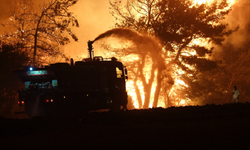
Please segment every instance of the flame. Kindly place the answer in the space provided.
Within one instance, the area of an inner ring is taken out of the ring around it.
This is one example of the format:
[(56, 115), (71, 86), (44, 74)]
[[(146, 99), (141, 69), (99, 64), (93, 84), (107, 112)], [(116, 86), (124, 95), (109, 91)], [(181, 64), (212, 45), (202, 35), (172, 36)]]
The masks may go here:
[[(208, 4), (208, 5), (216, 1), (219, 1), (217, 0), (192, 0), (194, 4), (200, 4), (198, 5), (204, 4)], [(236, 3), (237, 0), (227, 0), (227, 2), (229, 3), (229, 7), (230, 6)]]
[[(181, 89), (186, 87), (187, 88), (188, 86), (184, 81), (179, 78), (179, 75), (184, 74), (185, 72), (177, 68), (177, 65), (173, 72), (176, 72), (176, 74), (174, 74), (175, 83), (172, 88), (169, 94), (169, 95), (175, 99), (176, 99), (175, 105), (177, 106), (196, 105), (198, 104), (193, 104), (190, 99), (186, 98), (182, 99), (180, 99), (177, 93), (178, 90), (182, 90)], [(211, 47), (211, 46), (208, 41), (209, 41), (209, 39), (199, 38), (195, 38), (197, 39), (193, 39), (188, 46), (191, 47), (196, 45), (204, 47), (210, 49)], [(199, 5), (204, 4), (209, 5), (218, 0), (192, 0), (194, 4), (198, 4)], [(182, 55), (187, 56), (194, 56), (196, 55), (196, 51), (187, 48), (187, 49), (182, 52)], [(227, 0), (227, 1), (229, 5), (226, 9), (230, 9), (232, 5), (236, 3), (238, 1), (236, 0)], [(195, 68), (186, 64), (185, 65), (185, 66), (190, 68), (191, 69), (195, 69)], [(205, 56), (205, 58), (208, 58), (208, 56)]]
[[(180, 96), (179, 91), (183, 90), (189, 86), (182, 80), (181, 80), (180, 76), (185, 73), (183, 70), (179, 69), (177, 65), (176, 65), (173, 70), (174, 70), (173, 77), (175, 82), (170, 91), (168, 94), (174, 101), (173, 105), (177, 106), (196, 105), (186, 96)], [(138, 86), (142, 100), (142, 105), (143, 105), (145, 97), (144, 96), (144, 89), (143, 85), (141, 81), (137, 81), (136, 83), (132, 80), (128, 80), (126, 84), (128, 93), (132, 98), (132, 102), (135, 108), (140, 109), (139, 106), (137, 99), (137, 95), (135, 90), (134, 83)], [(208, 48), (208, 49), (212, 46), (208, 43), (209, 39), (197, 38), (192, 40), (192, 42), (187, 46), (191, 47), (197, 45)], [(155, 76), (153, 84), (151, 88), (149, 107), (150, 108), (152, 108), (153, 104), (154, 97), (154, 93), (156, 89), (157, 84), (156, 79), (157, 72), (155, 72)], [(139, 60), (139, 56), (135, 55), (129, 55), (129, 56), (121, 58), (121, 60), (126, 66), (126, 63), (131, 62), (137, 61)], [(151, 59), (151, 63), (145, 66), (144, 69), (144, 74), (147, 80), (146, 79), (147, 83), (150, 76), (150, 72), (152, 63)], [(195, 56), (197, 51), (190, 49), (183, 50), (182, 55), (189, 56)], [(193, 0), (193, 3), (198, 4), (207, 4), (207, 5), (211, 4), (216, 0)], [(158, 104), (157, 107), (167, 107), (167, 105), (165, 101), (164, 96), (160, 96), (158, 100)], [(236, 4), (236, 0), (228, 0), (229, 5), (228, 10), (235, 2)], [(185, 65), (191, 69), (195, 69), (194, 67), (187, 65)], [(129, 74), (129, 78), (132, 79), (134, 78), (133, 75)], [(111, 53), (108, 55), (112, 55)], [(166, 63), (168, 63), (167, 60)]]

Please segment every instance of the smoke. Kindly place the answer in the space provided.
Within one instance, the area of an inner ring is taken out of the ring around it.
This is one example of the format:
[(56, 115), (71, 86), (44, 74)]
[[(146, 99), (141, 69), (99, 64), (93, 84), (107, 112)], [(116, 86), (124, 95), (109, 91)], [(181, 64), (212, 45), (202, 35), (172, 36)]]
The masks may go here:
[[(81, 57), (87, 57), (88, 53), (87, 48), (87, 44), (88, 40), (94, 39), (99, 34), (111, 29), (111, 28), (113, 24), (113, 20), (112, 16), (109, 12), (109, 0), (79, 0), (75, 5), (70, 8), (69, 7), (69, 11), (73, 12), (73, 15), (75, 15), (80, 25), (80, 27), (79, 28), (75, 27), (72, 28), (73, 33), (75, 33), (78, 38), (78, 42), (74, 42), (73, 40), (68, 44), (61, 47), (63, 50), (66, 56), (68, 56), (74, 58), (75, 60)], [(1, 10), (0, 17), (0, 34), (4, 34), (5, 29), (6, 31), (6, 25), (4, 29), (1, 25), (8, 21), (8, 19), (10, 12), (11, 8), (13, 8), (17, 0), (0, 0), (0, 6)], [(49, 2), (51, 0), (32, 0), (35, 6), (36, 7), (45, 3)]]
[(234, 27), (239, 26), (239, 30), (230, 36), (226, 41), (231, 43), (237, 47), (242, 47), (246, 41), (248, 41), (247, 37), (248, 37), (250, 30), (249, 26), (250, 24), (250, 17), (249, 19), (250, 11), (250, 1), (246, 0), (241, 0), (240, 2), (235, 4), (232, 11), (228, 17), (227, 19), (229, 24), (231, 28), (236, 28)]
[(10, 6), (14, 4), (14, 0), (1, 0), (0, 11), (1, 9), (0, 21), (5, 20), (8, 18), (8, 14), (9, 12)]
[[(72, 28), (72, 31), (75, 33), (79, 40), (78, 42), (72, 42), (62, 47), (66, 56), (69, 56), (75, 59), (78, 57), (83, 57), (83, 56), (87, 57), (88, 53), (87, 48), (87, 44), (88, 40), (94, 39), (98, 36), (100, 38), (99, 34), (111, 29), (114, 24), (113, 18), (109, 12), (109, 0), (79, 0), (76, 5), (69, 9), (74, 13), (79, 22), (80, 26), (79, 28)], [(250, 18), (248, 17), (250, 14), (250, 0), (238, 0), (238, 2), (234, 5), (232, 10), (225, 20), (229, 25), (229, 29), (233, 29), (239, 25), (239, 30), (230, 36), (226, 38), (223, 44), (225, 45), (232, 44), (235, 49), (244, 49), (245, 45), (249, 42), (248, 37), (250, 30)], [(7, 21), (9, 16), (10, 9), (15, 5), (16, 0), (1, 0), (0, 5), (0, 34), (3, 34), (4, 29), (1, 25)], [(135, 37), (128, 34), (122, 34), (123, 31), (126, 32), (126, 30), (120, 31), (119, 30), (120, 34), (118, 32), (116, 29), (116, 34), (111, 35), (113, 36), (126, 38), (132, 41), (137, 39), (131, 39)], [(38, 6), (44, 2), (49, 2), (49, 0), (33, 0), (35, 6)], [(139, 36), (134, 36), (143, 41), (137, 41), (142, 43), (147, 41)], [(220, 51), (221, 48), (216, 47), (215, 50)], [(130, 34), (135, 35), (131, 32)], [(129, 37), (124, 37), (127, 35)]]
[(3, 32), (3, 28), (2, 24), (6, 21), (8, 20), (9, 15), (11, 7), (12, 6), (14, 5), (14, 0), (1, 0), (0, 5), (0, 11), (1, 9), (0, 16), (0, 32)]
[[(79, 0), (76, 5), (75, 5), (71, 8), (70, 9), (74, 14), (78, 20), (81, 27), (77, 28), (72, 28), (72, 31), (75, 33), (79, 40), (78, 42), (72, 42), (64, 46), (64, 52), (68, 55), (69, 55), (75, 59), (78, 59), (78, 57), (88, 57), (87, 44), (88, 41), (93, 39), (101, 33), (102, 33), (112, 28), (113, 22), (113, 18), (111, 14), (109, 12), (109, 0)], [(99, 49), (96, 44), (94, 47), (97, 51)], [(98, 54), (96, 50), (95, 52), (97, 54)]]
[[(18, 2), (18, 0), (0, 0), (1, 1), (0, 4), (0, 11), (1, 9), (0, 16), (0, 34), (2, 34), (5, 30), (5, 28), (3, 28), (2, 24), (5, 24), (8, 20), (10, 16), (11, 12), (11, 11), (15, 10), (16, 5)], [(35, 0), (31, 0), (34, 5), (34, 9), (39, 8), (37, 7), (47, 1), (49, 0), (38, 0), (40, 1)]]
[(215, 51), (216, 50), (220, 52), (226, 47), (229, 45), (231, 46), (231, 49), (235, 50), (239, 50), (246, 49), (246, 50), (250, 48), (248, 44), (250, 41), (249, 34), (250, 36), (250, 17), (249, 19), (250, 11), (250, 1), (248, 0), (239, 0), (233, 5), (232, 10), (229, 14), (225, 19), (224, 22), (228, 24), (228, 29), (232, 29), (233, 31), (238, 25), (239, 27), (238, 31), (235, 32), (229, 36), (225, 38), (225, 40), (223, 43), (222, 47), (216, 47)]

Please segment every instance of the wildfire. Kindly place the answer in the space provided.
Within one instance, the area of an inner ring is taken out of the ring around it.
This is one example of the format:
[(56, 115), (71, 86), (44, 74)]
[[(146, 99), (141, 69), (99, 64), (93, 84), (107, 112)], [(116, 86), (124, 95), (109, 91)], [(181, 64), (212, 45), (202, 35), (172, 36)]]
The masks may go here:
[[(219, 1), (217, 0), (192, 0), (193, 2), (193, 3), (201, 5), (199, 4), (208, 4), (208, 5), (215, 1)], [(232, 4), (236, 3), (236, 0), (227, 0), (227, 1), (229, 4), (229, 6), (234, 5)]]
[[(157, 70), (153, 72), (155, 74), (153, 79), (151, 78), (152, 74), (151, 69), (152, 71), (152, 65), (155, 58), (149, 58), (144, 66), (143, 70), (143, 74), (146, 80), (144, 80), (148, 83), (153, 80), (152, 87), (151, 85), (150, 93), (145, 93), (144, 84), (141, 80), (134, 80), (136, 77), (136, 68), (128, 68), (129, 75), (129, 79), (126, 84), (127, 88), (128, 94), (132, 98), (132, 102), (135, 108), (141, 109), (138, 99), (138, 95), (142, 101), (142, 106), (145, 102), (145, 95), (150, 95), (149, 108), (153, 107), (154, 95), (156, 91), (157, 85), (157, 74), (158, 74)], [(182, 71), (177, 65), (173, 67), (172, 77), (174, 81), (174, 85), (171, 85), (167, 95), (161, 94), (158, 99), (157, 107), (166, 107), (170, 105), (166, 101), (166, 97), (175, 101), (171, 105), (179, 106), (192, 105), (198, 105), (192, 103), (190, 99), (187, 98), (187, 95), (182, 95), (181, 91), (185, 90), (189, 87), (180, 77), (186, 72)], [(197, 55), (195, 50), (191, 48), (193, 46), (201, 46), (209, 49), (212, 46), (208, 43), (209, 39), (197, 38), (192, 40), (190, 44), (188, 45), (190, 48), (183, 50), (181, 55), (186, 56), (193, 56)], [(134, 54), (130, 54), (125, 57), (120, 57), (120, 61), (124, 62), (125, 65), (133, 63), (136, 64), (141, 59), (139, 55)], [(194, 4), (200, 4), (198, 5), (204, 4), (209, 5), (216, 1), (214, 0), (192, 0)], [(124, 43), (119, 45), (119, 42), (111, 40), (116, 44), (112, 44), (112, 48), (114, 46), (122, 48), (127, 48)], [(236, 0), (227, 0), (229, 6), (225, 9), (229, 9), (232, 5), (236, 3)], [(113, 31), (109, 31), (99, 36), (98, 38), (102, 38), (106, 36)], [(107, 55), (116, 57), (117, 53), (111, 52)], [(129, 34), (123, 37), (125, 39), (132, 34)], [(191, 69), (195, 69), (194, 67), (185, 65)], [(165, 60), (167, 65), (170, 60)], [(139, 87), (138, 88), (137, 92), (135, 87)], [(132, 38), (135, 39), (137, 38)], [(148, 47), (143, 47), (146, 48)]]
[[(182, 70), (176, 68), (174, 71), (178, 73), (173, 76), (173, 77), (175, 81), (175, 84), (173, 85), (169, 94), (174, 100), (175, 98), (175, 105), (177, 106), (194, 105), (196, 104), (192, 104), (190, 99), (186, 98), (182, 99), (179, 98), (178, 91), (180, 90), (188, 87), (188, 85), (178, 77), (180, 75), (184, 73)], [(199, 38), (197, 39), (193, 39), (190, 45), (188, 46), (194, 46), (196, 45), (204, 47), (210, 49), (211, 47), (211, 46), (208, 41), (210, 40), (208, 39)], [(194, 3), (199, 4), (206, 4), (208, 5), (214, 2), (216, 0), (193, 0)], [(181, 54), (184, 55), (188, 56), (192, 56), (196, 55), (196, 51), (192, 51), (191, 49), (187, 49)], [(164, 104), (164, 100), (165, 99), (161, 98), (158, 103), (158, 107), (166, 107), (166, 101)], [(236, 3), (236, 0), (227, 0), (229, 7), (225, 9), (230, 9), (232, 5)], [(186, 66), (192, 69), (195, 69), (190, 66)], [(151, 90), (154, 91), (153, 89)], [(155, 87), (151, 87), (153, 88)]]

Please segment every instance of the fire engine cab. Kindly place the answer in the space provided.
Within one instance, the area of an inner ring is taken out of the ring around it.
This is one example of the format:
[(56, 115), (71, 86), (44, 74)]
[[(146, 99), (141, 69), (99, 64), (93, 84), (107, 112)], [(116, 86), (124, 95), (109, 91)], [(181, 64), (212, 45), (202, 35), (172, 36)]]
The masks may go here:
[(125, 83), (128, 78), (127, 75), (127, 71), (125, 66), (115, 58), (105, 59), (99, 56), (92, 58), (91, 53), (93, 42), (89, 41), (89, 46), (90, 58), (80, 61), (74, 62), (72, 58), (70, 63), (58, 63), (50, 64), (49, 66), (41, 67), (28, 66), (14, 71), (24, 84), (24, 89), (19, 90), (19, 105), (25, 107), (25, 110), (30, 118), (36, 116), (77, 116), (92, 110), (105, 109), (109, 109), (112, 111), (118, 111), (122, 109), (126, 110), (127, 100), (126, 84)]

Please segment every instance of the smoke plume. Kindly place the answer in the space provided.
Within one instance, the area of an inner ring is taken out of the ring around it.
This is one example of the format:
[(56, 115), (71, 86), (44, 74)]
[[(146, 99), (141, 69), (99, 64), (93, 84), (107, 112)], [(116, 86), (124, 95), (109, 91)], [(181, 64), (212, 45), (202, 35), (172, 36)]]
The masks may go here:
[[(93, 39), (98, 35), (108, 30), (112, 27), (113, 23), (113, 19), (111, 14), (109, 14), (109, 0), (79, 0), (76, 4), (71, 7), (69, 11), (73, 12), (73, 14), (77, 19), (81, 27), (77, 28), (76, 27), (72, 28), (73, 33), (75, 33), (79, 40), (76, 42), (73, 41), (70, 43), (61, 47), (64, 51), (65, 55), (73, 58), (76, 60), (80, 60), (77, 58), (87, 57), (88, 53), (87, 48), (87, 44), (88, 40)], [(1, 25), (7, 23), (11, 8), (13, 8), (15, 4), (18, 0), (0, 0), (0, 34), (4, 34), (5, 33), (3, 32), (7, 30), (7, 26), (4, 27)], [(32, 0), (36, 8), (37, 7), (45, 3), (49, 2), (51, 0)]]
[(11, 7), (12, 6), (14, 5), (14, 0), (1, 0), (0, 5), (0, 11), (1, 9), (0, 16), (0, 32), (3, 32), (3, 28), (2, 24), (6, 21), (8, 20), (9, 15)]
[[(72, 31), (75, 33), (79, 40), (78, 42), (72, 42), (64, 46), (64, 52), (72, 57), (76, 60), (80, 57), (88, 57), (87, 44), (88, 41), (93, 39), (101, 33), (102, 33), (112, 28), (113, 23), (113, 19), (112, 16), (109, 12), (109, 1), (107, 0), (79, 0), (76, 5), (69, 9), (74, 13), (79, 22), (80, 26), (79, 28), (72, 28)], [(97, 51), (99, 49), (96, 44), (94, 47)], [(96, 50), (95, 52), (98, 56), (99, 55)]]
[(249, 37), (250, 33), (250, 17), (249, 19), (250, 11), (250, 1), (248, 0), (239, 0), (233, 5), (232, 10), (226, 18), (225, 21), (229, 25), (229, 29), (234, 29), (238, 26), (239, 26), (239, 30), (236, 32), (235, 32), (225, 39), (222, 48), (227, 46), (230, 45), (232, 46), (231, 49), (238, 50), (244, 49), (248, 49), (250, 48), (248, 44), (250, 41)]
[[(88, 54), (87, 47), (87, 41), (94, 38), (100, 34), (112, 28), (113, 23), (114, 24), (112, 16), (109, 13), (109, 0), (79, 0), (76, 5), (69, 9), (74, 13), (79, 22), (80, 26), (79, 28), (73, 28), (72, 31), (76, 34), (79, 39), (79, 42), (72, 42), (69, 44), (62, 47), (67, 56), (68, 55), (74, 58), (80, 57)], [(248, 17), (250, 14), (250, 0), (236, 0), (238, 1), (233, 7), (231, 13), (227, 16), (225, 21), (229, 24), (230, 29), (234, 29), (238, 24), (240, 28), (238, 31), (232, 34), (232, 35), (225, 39), (224, 45), (232, 44), (235, 49), (242, 49), (246, 48), (246, 44), (249, 43), (250, 23), (250, 18)], [(10, 10), (15, 4), (17, 0), (1, 0), (0, 5), (0, 34), (3, 34), (4, 29), (2, 25), (4, 23), (8, 20)], [(38, 6), (44, 2), (49, 2), (49, 0), (33, 0), (35, 6)], [(130, 40), (133, 40), (133, 36), (131, 36)], [(118, 33), (114, 34), (118, 37)], [(219, 51), (219, 48), (216, 49)]]

